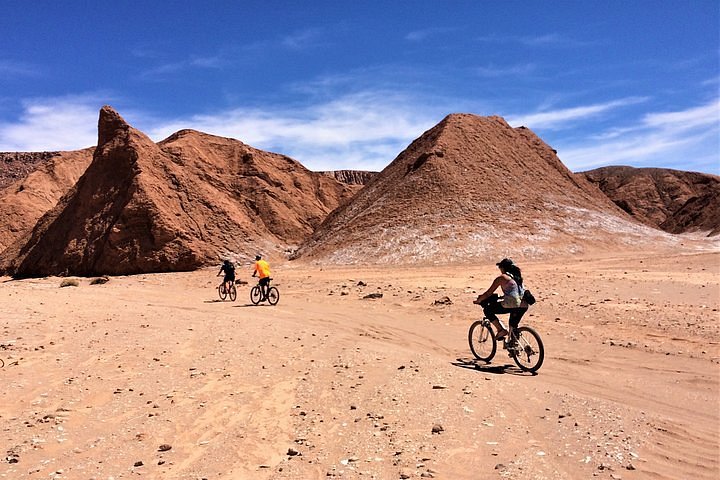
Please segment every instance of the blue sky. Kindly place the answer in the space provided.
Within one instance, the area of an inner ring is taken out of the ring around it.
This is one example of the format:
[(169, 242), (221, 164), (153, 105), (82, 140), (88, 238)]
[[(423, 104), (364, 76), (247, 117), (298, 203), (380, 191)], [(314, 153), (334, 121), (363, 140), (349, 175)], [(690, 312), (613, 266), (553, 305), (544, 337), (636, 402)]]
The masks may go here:
[(453, 112), (503, 116), (513, 126), (526, 125), (552, 146), (569, 169), (580, 171), (606, 165), (654, 166), (720, 174), (720, 0), (488, 1), (171, 1), (3, 1), (0, 24), (0, 151), (69, 150), (95, 145), (98, 110), (110, 103), (133, 125), (159, 140), (184, 127), (238, 139), (255, 147), (290, 155), (312, 170), (351, 168), (380, 170), (420, 134)]

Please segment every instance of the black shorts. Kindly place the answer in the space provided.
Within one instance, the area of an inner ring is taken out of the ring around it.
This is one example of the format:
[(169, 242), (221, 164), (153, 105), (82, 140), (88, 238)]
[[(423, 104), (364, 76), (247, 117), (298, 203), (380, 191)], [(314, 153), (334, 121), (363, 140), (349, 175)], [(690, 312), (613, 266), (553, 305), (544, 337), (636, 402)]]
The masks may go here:
[(225, 274), (223, 282), (225, 283), (229, 282), (233, 282), (234, 284), (235, 279), (235, 275), (229, 275)]
[(264, 278), (260, 278), (259, 281), (259, 285), (264, 286), (268, 286), (270, 282), (270, 277), (266, 277)]

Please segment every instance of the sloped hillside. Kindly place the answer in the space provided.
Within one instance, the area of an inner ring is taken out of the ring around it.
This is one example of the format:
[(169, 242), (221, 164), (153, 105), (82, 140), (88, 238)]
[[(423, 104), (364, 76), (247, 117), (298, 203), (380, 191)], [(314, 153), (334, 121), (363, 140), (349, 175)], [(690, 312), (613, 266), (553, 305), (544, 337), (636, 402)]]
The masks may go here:
[(708, 174), (657, 168), (637, 168), (625, 166), (611, 166), (584, 172), (580, 174), (596, 185), (618, 206), (644, 224), (673, 233), (698, 232), (708, 232), (710, 236), (720, 234), (720, 177)]
[(671, 241), (670, 237), (638, 224), (584, 178), (575, 175), (564, 166), (553, 150), (527, 128), (511, 128), (501, 117), (482, 117), (466, 114), (452, 114), (419, 137), (385, 169), (368, 183), (348, 204), (333, 212), (298, 253), (298, 257), (338, 263), (409, 263), (459, 261), (508, 255), (529, 257), (580, 252), (588, 248), (612, 249), (621, 244), (633, 244), (639, 241)]

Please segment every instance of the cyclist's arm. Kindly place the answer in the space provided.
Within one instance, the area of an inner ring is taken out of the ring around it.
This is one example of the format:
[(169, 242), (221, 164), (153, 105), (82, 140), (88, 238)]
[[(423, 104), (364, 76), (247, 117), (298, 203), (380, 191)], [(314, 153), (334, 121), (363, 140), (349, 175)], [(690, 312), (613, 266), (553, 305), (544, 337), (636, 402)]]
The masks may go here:
[(502, 280), (502, 276), (498, 276), (493, 282), (491, 285), (485, 292), (478, 296), (476, 303), (483, 301), (493, 294), (493, 293), (500, 285)]

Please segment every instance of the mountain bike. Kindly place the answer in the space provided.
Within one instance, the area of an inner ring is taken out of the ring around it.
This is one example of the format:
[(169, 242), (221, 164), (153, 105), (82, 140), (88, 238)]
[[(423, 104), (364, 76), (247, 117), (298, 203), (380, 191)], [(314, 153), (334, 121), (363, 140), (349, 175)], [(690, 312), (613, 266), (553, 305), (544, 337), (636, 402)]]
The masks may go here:
[[(267, 292), (267, 296), (262, 296), (262, 289), (259, 283), (251, 288), (250, 297), (252, 303), (256, 305), (263, 301), (267, 301), (271, 305), (275, 305), (278, 303), (280, 296), (279, 292), (277, 288), (273, 286), (271, 287), (268, 281)], [(270, 277), (269, 281), (273, 280)]]
[[(503, 341), (503, 348), (507, 350), (509, 356), (521, 370), (534, 373), (540, 368), (544, 360), (544, 347), (541, 337), (532, 327), (522, 326), (514, 329)], [(496, 354), (498, 343), (495, 332), (489, 319), (485, 318), (474, 322), (470, 327), (468, 334), (468, 339), (471, 351), (476, 358), (489, 363)]]
[(225, 301), (229, 297), (231, 301), (235, 301), (237, 297), (237, 291), (234, 282), (222, 282), (218, 287), (218, 293), (221, 300)]

